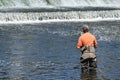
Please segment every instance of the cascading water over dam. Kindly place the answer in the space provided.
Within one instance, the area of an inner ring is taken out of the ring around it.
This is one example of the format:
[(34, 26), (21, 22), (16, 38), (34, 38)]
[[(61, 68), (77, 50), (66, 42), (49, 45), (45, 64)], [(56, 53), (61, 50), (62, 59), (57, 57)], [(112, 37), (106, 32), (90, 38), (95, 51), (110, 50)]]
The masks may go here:
[(13, 13), (15, 12), (7, 13), (0, 13), (1, 19), (0, 17), (0, 21), (7, 21), (5, 22), (10, 21), (35, 21), (40, 20), (38, 21), (47, 20), (78, 20), (82, 19), (82, 20), (86, 19), (84, 20), (89, 19), (89, 20), (92, 19), (90, 20), (95, 19), (99, 19), (97, 20), (102, 19), (111, 19), (111, 18), (113, 19), (118, 18), (119, 20), (120, 16), (120, 11), (118, 10), (108, 11), (108, 10), (106, 11), (75, 11), (59, 12), (31, 12), (27, 13), (21, 12), (17, 12)]
[(106, 19), (110, 20), (111, 18), (114, 19), (120, 19), (120, 9), (119, 11), (120, 6), (119, 5), (120, 1), (118, 0), (100, 0), (102, 1), (96, 0), (92, 1), (88, 0), (71, 0), (67, 1), (63, 0), (0, 0), (0, 7), (1, 5), (0, 12), (0, 22), (4, 22), (13, 21), (11, 22), (18, 21), (31, 21), (54, 20), (69, 20), (87, 20), (89, 21), (90, 19), (101, 20)]
[(54, 7), (59, 6), (74, 7), (72, 6), (76, 7), (83, 6), (83, 7), (88, 6), (95, 7), (93, 6), (104, 7), (119, 7), (120, 0), (0, 0), (0, 6), (4, 8), (9, 7), (47, 7), (54, 6)]

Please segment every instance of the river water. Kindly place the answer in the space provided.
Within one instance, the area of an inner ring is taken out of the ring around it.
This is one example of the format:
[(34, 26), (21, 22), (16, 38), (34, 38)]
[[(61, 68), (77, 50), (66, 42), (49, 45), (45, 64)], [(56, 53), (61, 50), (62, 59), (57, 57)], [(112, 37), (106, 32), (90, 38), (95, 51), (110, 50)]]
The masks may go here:
[[(1, 25), (0, 28), (0, 80), (120, 80), (120, 25), (120, 21), (104, 21), (102, 22), (63, 22), (43, 23), (31, 24), (5, 25)], [(90, 27), (91, 34), (92, 33), (96, 36), (98, 41), (98, 45), (99, 45), (96, 51), (97, 55), (97, 63), (98, 67), (95, 71), (84, 73), (81, 72), (80, 59), (80, 54), (81, 56), (80, 50), (76, 49), (76, 46), (79, 35), (81, 32), (81, 25), (84, 24), (88, 24)]]

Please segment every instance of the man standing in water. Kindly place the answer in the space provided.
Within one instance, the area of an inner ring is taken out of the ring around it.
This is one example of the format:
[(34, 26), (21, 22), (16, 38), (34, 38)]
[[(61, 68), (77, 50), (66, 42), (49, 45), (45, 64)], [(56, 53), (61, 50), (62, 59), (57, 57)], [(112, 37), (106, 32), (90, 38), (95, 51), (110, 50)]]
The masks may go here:
[(89, 69), (87, 68), (93, 69), (97, 67), (96, 60), (95, 48), (97, 48), (97, 41), (94, 35), (93, 35), (89, 32), (89, 28), (88, 25), (83, 25), (83, 29), (82, 27), (83, 31), (84, 34), (81, 35), (78, 40), (77, 47), (79, 50), (80, 48), (82, 53), (81, 58), (81, 66), (82, 68), (80, 69), (84, 70)]

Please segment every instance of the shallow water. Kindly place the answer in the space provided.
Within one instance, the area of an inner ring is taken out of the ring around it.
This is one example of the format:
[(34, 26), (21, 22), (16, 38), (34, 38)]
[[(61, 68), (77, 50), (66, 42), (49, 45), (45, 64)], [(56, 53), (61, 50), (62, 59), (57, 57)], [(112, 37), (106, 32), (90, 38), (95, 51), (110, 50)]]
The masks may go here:
[(78, 49), (76, 49), (77, 40), (79, 36), (81, 28), (82, 23), (77, 23), (73, 22), (69, 23), (70, 22), (64, 23), (48, 23), (21, 25), (6, 25), (0, 26), (0, 76), (0, 80), (119, 80), (120, 78), (120, 48), (120, 34), (119, 21), (114, 21), (116, 22), (108, 22), (90, 23), (86, 23), (91, 26), (91, 32), (96, 36), (98, 40), (99, 46), (96, 51), (97, 55), (98, 68), (95, 71), (84, 73), (81, 72), (81, 67), (79, 61), (81, 53)]

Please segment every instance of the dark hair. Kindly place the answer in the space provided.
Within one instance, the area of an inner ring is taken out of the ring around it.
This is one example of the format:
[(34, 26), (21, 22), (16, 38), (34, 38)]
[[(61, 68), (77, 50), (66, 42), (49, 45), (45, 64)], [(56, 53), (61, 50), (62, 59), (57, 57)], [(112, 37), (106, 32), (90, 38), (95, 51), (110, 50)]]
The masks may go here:
[(83, 25), (83, 29), (82, 27), (84, 33), (89, 31), (89, 29), (88, 25)]

